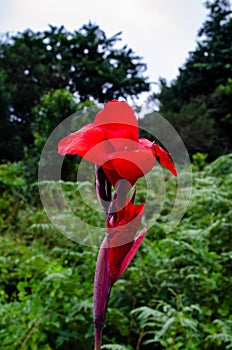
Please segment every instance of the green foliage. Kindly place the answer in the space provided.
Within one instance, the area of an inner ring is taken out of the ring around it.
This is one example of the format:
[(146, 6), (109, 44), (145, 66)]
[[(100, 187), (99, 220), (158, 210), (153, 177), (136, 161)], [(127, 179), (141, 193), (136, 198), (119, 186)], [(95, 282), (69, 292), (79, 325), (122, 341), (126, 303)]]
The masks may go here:
[(231, 143), (232, 121), (232, 78), (229, 78), (225, 84), (220, 84), (216, 89), (209, 97), (209, 102), (210, 118), (215, 120), (217, 128), (219, 129), (218, 133), (221, 139), (221, 143), (223, 143), (225, 149), (227, 146), (227, 150), (231, 148)]
[[(228, 176), (231, 174), (232, 164), (232, 159), (231, 155), (225, 155), (220, 157), (212, 163), (206, 168), (206, 172), (207, 176), (208, 174), (212, 176), (214, 175), (217, 176), (224, 176), (224, 175)], [(228, 179), (229, 181), (229, 176)]]
[(16, 225), (17, 221), (16, 218), (18, 214), (19, 209), (24, 207), (25, 203), (25, 199), (24, 197), (26, 189), (26, 185), (25, 180), (22, 173), (22, 163), (8, 163), (0, 165), (0, 189), (1, 193), (0, 204), (0, 213), (1, 211), (0, 220), (0, 228), (1, 232), (7, 230), (10, 224)]
[[(3, 161), (10, 160), (14, 160), (14, 151), (18, 146), (20, 134), (15, 137), (16, 127), (12, 124), (10, 120), (9, 103), (10, 99), (10, 95), (5, 88), (6, 80), (5, 74), (0, 67), (0, 116), (1, 120), (0, 125), (0, 159)], [(19, 147), (18, 152), (23, 155)]]
[[(143, 337), (151, 338), (144, 341), (144, 345), (159, 344), (165, 349), (193, 349), (200, 345), (198, 337), (198, 324), (195, 318), (196, 313), (201, 311), (197, 305), (183, 306), (180, 300), (176, 300), (178, 304), (174, 307), (165, 302), (160, 302), (155, 310), (149, 307), (139, 307), (131, 313), (136, 316), (140, 324), (140, 328), (143, 332)], [(176, 298), (180, 299), (179, 294)]]
[[(187, 213), (181, 224), (176, 231), (165, 237), (152, 242), (145, 255), (141, 273), (145, 276), (139, 280), (141, 287), (149, 274), (148, 284), (155, 286), (150, 298), (143, 304), (148, 306), (140, 306), (131, 313), (136, 316), (140, 331), (140, 337), (144, 345), (152, 343), (161, 345), (166, 349), (223, 349), (227, 346), (232, 346), (231, 341), (228, 336), (228, 327), (218, 327), (218, 320), (221, 320), (222, 324), (227, 323), (231, 318), (230, 314), (231, 304), (229, 293), (231, 282), (230, 266), (231, 252), (231, 234), (232, 230), (231, 209), (231, 154), (220, 158), (212, 164), (206, 166), (202, 172), (196, 173), (191, 204)], [(222, 329), (226, 332), (222, 337), (220, 333)], [(152, 274), (150, 269), (152, 265)]]
[(192, 164), (193, 168), (197, 171), (203, 170), (205, 168), (206, 164), (206, 159), (208, 155), (207, 154), (203, 154), (199, 152), (197, 152), (197, 153), (193, 155), (192, 160), (193, 158), (193, 162)]
[(232, 347), (232, 321), (230, 320), (223, 321), (219, 320), (215, 320), (214, 323), (216, 325), (216, 329), (214, 331), (215, 333), (208, 336), (207, 339), (212, 341), (212, 343), (214, 343), (220, 346), (220, 345), (225, 344), (225, 349), (231, 349)]
[[(14, 149), (10, 152), (1, 142), (0, 159), (18, 160), (22, 158), (24, 146), (32, 143), (31, 124), (34, 123), (34, 127), (37, 122), (34, 118), (37, 114), (36, 110), (32, 111), (33, 107), (39, 104), (40, 99), (50, 91), (69, 88), (70, 92), (75, 94), (81, 102), (91, 99), (96, 101), (103, 102), (121, 97), (125, 98), (129, 96), (137, 97), (141, 92), (149, 90), (149, 84), (144, 74), (146, 67), (141, 58), (125, 45), (119, 49), (118, 43), (121, 39), (118, 33), (109, 38), (96, 24), (88, 23), (72, 33), (67, 31), (63, 26), (59, 28), (51, 26), (43, 32), (35, 32), (28, 30), (11, 36), (7, 33), (0, 41), (0, 103), (3, 95), (5, 108), (1, 111), (1, 123), (6, 123), (12, 136)], [(57, 119), (55, 114), (51, 117), (53, 126)], [(65, 110), (63, 110), (63, 118), (65, 115)], [(49, 120), (46, 126), (51, 124)]]
[(44, 95), (40, 99), (39, 104), (32, 108), (33, 117), (33, 121), (31, 124), (31, 129), (33, 134), (34, 140), (34, 146), (39, 154), (44, 146), (47, 139), (55, 128), (61, 123), (61, 121), (77, 111), (77, 110), (87, 106), (91, 105), (91, 103), (77, 105), (73, 94), (67, 89), (56, 89), (58, 90), (51, 91)]
[[(232, 348), (231, 327), (231, 316), (232, 302), (231, 298), (232, 220), (231, 202), (232, 194), (232, 155), (224, 155), (211, 164), (205, 164), (203, 155), (198, 154), (195, 158), (194, 182), (191, 202), (185, 216), (173, 232), (167, 234), (164, 227), (166, 216), (172, 205), (172, 200), (168, 197), (161, 215), (147, 233), (144, 241), (135, 259), (112, 290), (103, 340), (103, 349), (131, 349), (141, 350), (154, 349), (223, 350)], [(93, 348), (92, 298), (94, 271), (98, 250), (70, 241), (53, 227), (38, 203), (27, 202), (24, 193), (26, 189), (22, 174), (22, 164), (4, 164), (0, 169), (1, 187), (4, 196), (1, 202), (0, 273), (0, 347), (7, 350), (74, 349), (87, 350)], [(104, 219), (82, 199), (81, 189), (90, 195), (95, 207), (99, 205), (93, 195), (91, 183), (62, 182), (48, 182), (44, 189), (49, 197), (60, 185), (71, 208), (84, 221), (96, 226), (104, 226)], [(138, 202), (145, 199), (148, 209), (146, 221), (151, 219), (152, 202), (159, 199), (159, 182), (146, 197), (145, 182), (139, 181), (137, 188)], [(167, 192), (172, 197), (175, 193), (175, 183), (169, 180)]]
[(49, 251), (35, 242), (28, 247), (22, 241), (16, 242), (12, 239), (6, 238), (1, 240), (1, 247), (8, 248), (8, 252), (1, 250), (1, 288), (2, 292), (0, 312), (1, 316), (1, 323), (0, 344), (3, 349), (60, 349), (64, 345), (71, 349), (76, 349), (75, 344), (78, 340), (81, 349), (87, 349), (85, 344), (92, 341), (92, 292), (91, 283), (94, 270), (84, 268), (83, 259), (86, 265), (90, 263), (94, 255), (89, 252), (77, 252), (74, 246), (72, 253), (63, 249), (61, 253), (56, 247)]
[[(77, 103), (73, 94), (67, 89), (56, 89), (58, 90), (53, 90), (42, 96), (38, 104), (32, 108), (33, 120), (30, 126), (33, 138), (33, 141), (30, 146), (24, 148), (24, 161), (23, 161), (25, 176), (27, 183), (32, 184), (37, 181), (37, 172), (38, 170), (35, 164), (39, 164), (41, 153), (50, 135), (63, 120), (76, 112), (92, 105), (92, 102), (89, 101)], [(56, 148), (55, 152), (57, 152)]]

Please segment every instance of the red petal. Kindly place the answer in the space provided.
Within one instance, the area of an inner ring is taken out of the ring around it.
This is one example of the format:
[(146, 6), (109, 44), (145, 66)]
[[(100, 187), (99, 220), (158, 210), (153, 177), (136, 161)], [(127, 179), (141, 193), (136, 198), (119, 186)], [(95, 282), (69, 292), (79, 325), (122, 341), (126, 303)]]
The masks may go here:
[(154, 150), (154, 142), (152, 142), (145, 138), (140, 138), (138, 141), (140, 146), (145, 147), (143, 148)]
[(164, 166), (166, 168), (176, 176), (177, 176), (177, 171), (176, 171), (174, 163), (170, 155), (170, 154), (157, 144), (154, 145), (156, 155), (159, 157), (159, 161), (163, 167)]
[(121, 180), (121, 178), (119, 174), (118, 174), (116, 170), (110, 168), (109, 162), (106, 162), (102, 167), (108, 179), (112, 185), (112, 186), (116, 186), (115, 185), (119, 180)]
[(144, 204), (140, 204), (134, 205), (128, 198), (128, 201), (125, 207), (117, 213), (117, 218), (115, 224), (115, 226), (122, 226), (128, 224), (130, 224), (130, 231), (134, 231), (134, 236), (139, 227), (143, 213), (145, 205)]
[(119, 132), (118, 136), (116, 135), (115, 137), (121, 137), (120, 131), (125, 130), (128, 132), (128, 136), (131, 135), (129, 138), (134, 140), (138, 140), (138, 122), (135, 115), (133, 110), (125, 101), (118, 102), (114, 100), (109, 102), (105, 105), (104, 109), (97, 114), (95, 118), (94, 123), (96, 125), (102, 126), (107, 129), (113, 131), (117, 131)]
[[(118, 210), (116, 214), (116, 218), (112, 225), (108, 220), (107, 223), (107, 233), (111, 235), (111, 247), (114, 246), (122, 245), (129, 242), (133, 240), (136, 233), (139, 227), (143, 213), (145, 205), (143, 204), (134, 205), (127, 197), (126, 204), (123, 208)], [(127, 237), (124, 237), (126, 233)], [(120, 228), (121, 230), (119, 233)]]
[[(142, 177), (151, 170), (155, 162), (155, 158), (152, 150), (139, 149), (132, 151), (116, 152), (112, 153), (108, 156), (108, 160), (103, 166), (104, 170), (107, 176), (107, 169), (111, 170), (116, 169), (117, 173), (121, 179), (125, 179), (129, 181), (132, 185), (136, 182), (138, 178)], [(112, 184), (114, 187), (115, 183), (113, 180)], [(114, 180), (118, 179), (116, 175)]]
[(98, 127), (93, 124), (88, 124), (76, 132), (69, 135), (61, 140), (58, 145), (58, 153), (62, 155), (71, 154), (76, 154), (96, 164), (100, 164), (106, 160), (106, 154), (113, 151), (112, 145), (105, 138), (104, 132)]
[(119, 246), (111, 247), (109, 249), (109, 274), (111, 282), (112, 285), (118, 278), (119, 272), (121, 268), (121, 265), (124, 259), (127, 255), (130, 250), (131, 246), (132, 246), (133, 242), (129, 242), (129, 243)]
[(116, 278), (117, 279), (119, 279), (129, 265), (132, 260), (135, 256), (145, 236), (146, 232), (146, 228), (144, 228), (142, 232), (139, 235), (134, 241), (127, 254), (124, 258), (122, 262)]
[[(104, 131), (106, 139), (108, 139), (111, 143), (112, 144), (115, 151), (132, 150), (138, 148), (138, 141), (134, 136), (132, 133), (125, 129), (119, 130), (112, 130), (108, 129), (103, 126), (102, 125), (102, 130)], [(125, 125), (121, 124), (121, 127), (126, 127)]]
[(109, 271), (112, 285), (118, 278), (119, 272), (121, 268), (122, 263), (131, 249), (133, 245), (135, 235), (139, 227), (144, 209), (144, 204), (134, 205), (129, 201), (123, 209), (116, 213), (116, 220), (113, 228), (110, 222), (107, 222), (108, 227), (107, 229), (109, 245)]

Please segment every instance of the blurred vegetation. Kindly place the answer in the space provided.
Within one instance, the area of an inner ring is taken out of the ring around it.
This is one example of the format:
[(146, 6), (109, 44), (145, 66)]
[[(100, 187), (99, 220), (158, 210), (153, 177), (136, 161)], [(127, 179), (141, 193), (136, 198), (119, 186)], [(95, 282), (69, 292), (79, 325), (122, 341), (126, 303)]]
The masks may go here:
[[(87, 123), (91, 113), (86, 108), (113, 98), (124, 97), (134, 98), (144, 91), (148, 91), (150, 86), (144, 74), (146, 67), (141, 58), (126, 46), (118, 48), (120, 33), (108, 38), (97, 25), (90, 23), (73, 33), (68, 32), (63, 28), (51, 27), (43, 32), (26, 31), (15, 35), (2, 35), (0, 42), (0, 233), (0, 348), (6, 350), (86, 350), (93, 348), (92, 300), (94, 271), (98, 249), (76, 243), (61, 234), (48, 219), (40, 201), (37, 180), (38, 163), (42, 150), (54, 128), (70, 115), (80, 110), (84, 110), (83, 122)], [(176, 183), (173, 177), (165, 173), (166, 198), (160, 216), (156, 217), (163, 188), (154, 169), (151, 176), (153, 184), (147, 194), (145, 180), (137, 183), (137, 202), (146, 201), (146, 211), (143, 220), (143, 226), (155, 219), (136, 257), (128, 269), (112, 290), (105, 329), (102, 349), (127, 350), (167, 349), (172, 350), (219, 350), (232, 349), (232, 300), (231, 295), (232, 277), (232, 153), (231, 135), (232, 87), (232, 24), (230, 4), (228, 0), (212, 0), (205, 3), (209, 11), (208, 17), (199, 32), (196, 50), (190, 53), (176, 80), (168, 84), (164, 79), (160, 79), (160, 93), (150, 96), (149, 103), (158, 103), (160, 112), (178, 131), (191, 155), (193, 174), (193, 187), (190, 205), (181, 222), (170, 234), (165, 232), (167, 218), (172, 208), (176, 193)], [(99, 206), (94, 189), (94, 178), (90, 184), (85, 176), (77, 181), (75, 177), (79, 161), (79, 157), (65, 157), (60, 181), (48, 181), (45, 185), (46, 197), (50, 199), (57, 187), (61, 188), (73, 212), (84, 222), (95, 227), (105, 227), (104, 216), (96, 210)], [(140, 122), (143, 137), (148, 137), (154, 121), (154, 113), (145, 116)], [(68, 214), (63, 212), (59, 220), (69, 222)], [(82, 199), (83, 193), (88, 195), (92, 205)], [(83, 231), (81, 237), (87, 238), (88, 233)]]
[[(161, 215), (149, 230), (139, 252), (131, 265), (112, 290), (104, 336), (104, 349), (194, 349), (220, 350), (232, 348), (231, 288), (232, 282), (231, 268), (232, 250), (232, 212), (231, 208), (232, 190), (232, 154), (223, 156), (210, 164), (205, 163), (205, 155), (198, 154), (194, 161), (194, 180), (191, 203), (181, 223), (169, 234), (165, 233), (166, 218), (171, 210), (176, 189), (175, 179), (166, 173), (168, 186), (167, 199)], [(98, 249), (73, 242), (58, 232), (50, 222), (39, 203), (29, 204), (25, 198), (26, 185), (23, 176), (23, 169), (20, 163), (2, 164), (0, 170), (0, 186), (3, 194), (0, 203), (0, 227), (2, 234), (0, 240), (0, 347), (7, 350), (30, 349), (74, 349), (87, 350), (93, 348), (92, 300), (94, 271)], [(104, 217), (84, 202), (78, 189), (81, 185), (87, 192), (92, 185), (86, 181), (81, 184), (61, 181), (63, 191), (73, 211), (84, 221), (92, 225), (104, 227)], [(146, 188), (143, 182), (138, 182), (138, 201), (147, 196)], [(48, 182), (46, 189), (47, 197), (54, 191), (55, 182)], [(157, 195), (155, 185), (147, 200), (147, 206), (152, 205), (148, 201)], [(155, 183), (157, 174), (154, 170), (153, 177)], [(149, 218), (144, 217), (144, 225)]]

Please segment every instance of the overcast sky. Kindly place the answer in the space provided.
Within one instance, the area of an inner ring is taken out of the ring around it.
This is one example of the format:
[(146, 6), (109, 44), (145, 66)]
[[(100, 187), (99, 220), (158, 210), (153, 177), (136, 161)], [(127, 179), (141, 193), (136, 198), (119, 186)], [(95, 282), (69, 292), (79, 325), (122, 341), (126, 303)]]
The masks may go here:
[(122, 30), (122, 43), (127, 45), (143, 58), (148, 67), (147, 75), (149, 76), (150, 81), (157, 82), (160, 77), (164, 77), (169, 81), (175, 78), (178, 73), (178, 67), (182, 66), (188, 56), (188, 52), (195, 48), (197, 31), (201, 25), (205, 20), (207, 12), (203, 4), (204, 0), (119, 0), (115, 1), (105, 0), (22, 0), (0, 0), (0, 33), (22, 31), (29, 28), (35, 31), (48, 29), (48, 23), (57, 26), (64, 25), (66, 29), (71, 30), (78, 29), (90, 20), (99, 25), (101, 29), (105, 31), (106, 35), (110, 36)]

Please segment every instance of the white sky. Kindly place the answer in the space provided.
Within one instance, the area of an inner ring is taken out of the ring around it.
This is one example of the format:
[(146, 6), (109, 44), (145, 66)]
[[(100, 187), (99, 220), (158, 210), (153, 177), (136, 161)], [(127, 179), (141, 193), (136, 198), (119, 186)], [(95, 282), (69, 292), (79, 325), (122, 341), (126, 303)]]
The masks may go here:
[(35, 31), (48, 29), (48, 24), (59, 26), (64, 25), (66, 29), (71, 30), (78, 29), (90, 20), (98, 25), (108, 37), (122, 30), (122, 44), (126, 44), (135, 51), (135, 53), (143, 57), (148, 67), (147, 74), (149, 77), (150, 81), (157, 82), (159, 77), (163, 77), (170, 81), (176, 77), (178, 73), (178, 68), (182, 66), (188, 56), (188, 52), (195, 48), (197, 31), (205, 20), (207, 12), (203, 4), (205, 0), (119, 0), (115, 1), (103, 0), (0, 0), (0, 33), (22, 31), (29, 28)]

